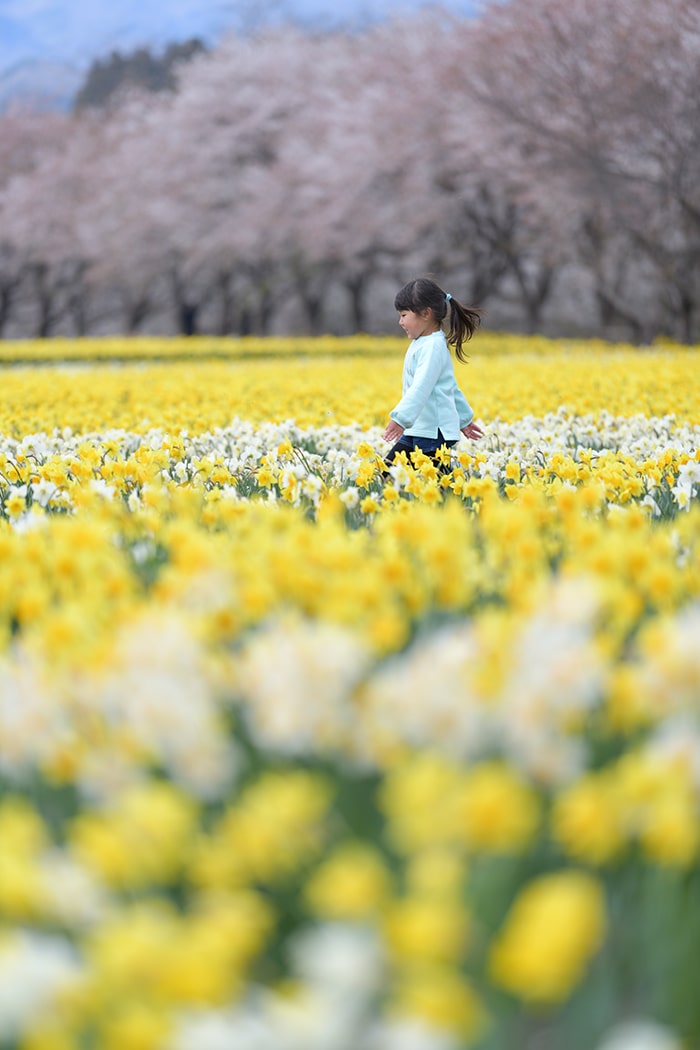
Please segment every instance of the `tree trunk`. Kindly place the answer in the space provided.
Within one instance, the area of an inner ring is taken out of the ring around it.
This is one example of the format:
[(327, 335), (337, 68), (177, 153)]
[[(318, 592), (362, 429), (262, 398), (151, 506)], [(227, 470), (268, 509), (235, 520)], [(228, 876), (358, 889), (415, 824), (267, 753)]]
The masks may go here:
[(220, 306), (218, 325), (218, 335), (225, 336), (233, 333), (235, 326), (235, 296), (233, 288), (233, 277), (231, 273), (222, 271), (216, 276), (216, 288), (219, 294)]
[(88, 313), (89, 289), (84, 279), (84, 275), (87, 268), (84, 264), (79, 265), (70, 281), (71, 288), (66, 305), (66, 309), (73, 322), (75, 333), (79, 338), (87, 335), (89, 326)]
[(183, 300), (178, 305), (179, 334), (189, 337), (198, 334), (198, 326), (199, 304), (194, 303)]
[(636, 345), (640, 345), (644, 340), (644, 328), (640, 318), (613, 299), (610, 293), (600, 285), (594, 290), (599, 309), (599, 315), (601, 319), (601, 323), (606, 329), (619, 320), (629, 327), (631, 341)]
[(354, 332), (367, 332), (366, 292), (368, 281), (368, 275), (364, 273), (345, 280), (350, 299), (350, 305), (351, 321)]
[(134, 299), (125, 296), (125, 319), (127, 334), (134, 335), (139, 329), (151, 311), (151, 303), (150, 296), (145, 295)]
[(0, 339), (4, 338), (4, 333), (10, 318), (16, 289), (16, 282), (8, 282), (0, 285)]
[(694, 328), (693, 322), (694, 312), (694, 302), (692, 296), (688, 293), (681, 292), (680, 297), (680, 322), (681, 338), (684, 343), (691, 346), (693, 342)]
[(198, 322), (202, 301), (196, 302), (189, 296), (185, 282), (179, 273), (175, 265), (171, 271), (170, 275), (175, 313), (175, 318), (178, 334), (189, 337), (198, 334)]
[(55, 302), (55, 291), (49, 279), (49, 269), (46, 263), (37, 263), (32, 270), (32, 278), (34, 286), (37, 314), (34, 337), (38, 339), (47, 338), (50, 334), (56, 319)]

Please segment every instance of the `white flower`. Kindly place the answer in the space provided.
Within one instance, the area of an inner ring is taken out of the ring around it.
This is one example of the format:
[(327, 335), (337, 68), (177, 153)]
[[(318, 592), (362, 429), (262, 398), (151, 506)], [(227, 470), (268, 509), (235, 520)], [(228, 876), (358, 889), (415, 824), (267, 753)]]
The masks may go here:
[(46, 479), (32, 482), (32, 490), (33, 500), (38, 503), (41, 507), (46, 507), (51, 500), (52, 496), (57, 492), (57, 486)]
[(363, 643), (351, 631), (326, 623), (289, 620), (271, 625), (255, 634), (241, 653), (235, 683), (245, 704), (245, 710), (252, 733), (259, 745), (286, 754), (301, 754), (320, 748), (337, 746), (353, 723), (355, 716), (350, 700), (353, 688), (360, 679), (370, 657)]
[(392, 476), (394, 483), (394, 487), (399, 490), (407, 485), (410, 480), (409, 470), (400, 462), (394, 462), (388, 468), (388, 473)]
[(348, 995), (341, 997), (335, 995), (329, 996), (316, 988), (302, 985), (292, 996), (261, 990), (260, 997), (260, 1007), (268, 1019), (276, 1037), (275, 1050), (345, 1050), (349, 1047), (358, 1047), (362, 1045), (365, 1026), (363, 1012), (364, 1003)]
[[(92, 710), (96, 707), (118, 735), (125, 730), (159, 760), (173, 777), (203, 797), (215, 797), (230, 784), (238, 770), (238, 759), (228, 739), (220, 731), (219, 718), (202, 644), (194, 636), (186, 616), (172, 612), (157, 614), (145, 613), (122, 629), (116, 636), (112, 656), (106, 666), (92, 676), (86, 675), (73, 685), (75, 705)], [(80, 785), (91, 794), (109, 791), (115, 778), (119, 782), (128, 781), (135, 771), (116, 754), (111, 765), (104, 754), (89, 752), (81, 766)]]
[(114, 486), (108, 485), (105, 480), (101, 478), (93, 479), (89, 482), (89, 488), (95, 493), (105, 498), (112, 498), (114, 495), (116, 490)]
[(4, 1039), (14, 1040), (21, 1036), (29, 1022), (49, 1010), (56, 996), (78, 977), (79, 970), (77, 958), (71, 945), (66, 939), (56, 936), (25, 932), (17, 932), (0, 940), (0, 1031)]
[(395, 736), (415, 746), (434, 746), (461, 757), (476, 755), (492, 742), (493, 720), (472, 678), (471, 672), (478, 659), (479, 648), (475, 633), (469, 625), (457, 624), (438, 630), (404, 654), (386, 662), (371, 678), (364, 689), (365, 723), (368, 733)]
[(661, 513), (661, 509), (651, 493), (648, 493), (641, 502), (642, 506), (650, 508), (653, 517), (658, 517)]
[(176, 1032), (167, 1045), (167, 1050), (279, 1050), (280, 1045), (266, 1020), (255, 1011), (244, 1008), (237, 1010), (204, 1010), (183, 1015), (177, 1027)]
[(680, 509), (689, 510), (692, 501), (693, 493), (693, 486), (679, 480), (679, 481), (671, 490), (675, 498), (677, 504)]
[(687, 769), (700, 799), (700, 725), (688, 712), (669, 716), (656, 728), (647, 745), (649, 753), (657, 762), (674, 766), (681, 765)]
[(449, 1034), (431, 1026), (422, 1020), (414, 1019), (383, 1020), (373, 1027), (363, 1045), (362, 1050), (458, 1050), (462, 1044)]
[(700, 484), (700, 461), (696, 460), (691, 460), (679, 466), (678, 477), (680, 483), (692, 487), (693, 485)]
[(384, 961), (380, 943), (375, 932), (369, 928), (359, 925), (329, 922), (303, 931), (297, 935), (291, 945), (292, 957), (295, 972), (308, 982), (331, 993), (365, 999), (377, 989), (382, 978)]
[(80, 926), (93, 924), (104, 915), (107, 904), (107, 898), (103, 889), (89, 870), (59, 850), (53, 850), (42, 857), (42, 865), (47, 872), (44, 882), (44, 891), (51, 914), (64, 926)]
[(318, 504), (321, 492), (323, 488), (323, 483), (321, 478), (315, 475), (310, 475), (305, 478), (302, 487), (302, 493), (316, 505)]
[(622, 1023), (611, 1030), (599, 1045), (597, 1050), (682, 1050), (682, 1042), (671, 1030), (652, 1021), (641, 1020)]
[(49, 687), (49, 682), (34, 659), (17, 649), (0, 659), (0, 771), (8, 775), (18, 774), (28, 766), (38, 763), (49, 754), (54, 742), (61, 738), (65, 717), (61, 712), (59, 699)]
[(348, 486), (344, 491), (340, 493), (340, 500), (348, 509), (352, 509), (359, 504), (359, 492), (356, 486)]

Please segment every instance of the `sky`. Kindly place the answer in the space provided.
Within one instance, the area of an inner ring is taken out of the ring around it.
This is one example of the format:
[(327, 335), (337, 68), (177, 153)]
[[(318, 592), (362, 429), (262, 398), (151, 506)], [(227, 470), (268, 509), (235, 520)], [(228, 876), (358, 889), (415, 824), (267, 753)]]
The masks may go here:
[[(154, 50), (196, 36), (211, 44), (226, 30), (251, 28), (262, 23), (284, 20), (326, 28), (353, 27), (425, 6), (425, 0), (0, 0), (0, 72), (25, 61), (59, 61), (83, 70), (94, 59), (115, 50), (126, 51), (145, 45)], [(442, 6), (463, 14), (473, 14), (479, 0), (442, 0)]]

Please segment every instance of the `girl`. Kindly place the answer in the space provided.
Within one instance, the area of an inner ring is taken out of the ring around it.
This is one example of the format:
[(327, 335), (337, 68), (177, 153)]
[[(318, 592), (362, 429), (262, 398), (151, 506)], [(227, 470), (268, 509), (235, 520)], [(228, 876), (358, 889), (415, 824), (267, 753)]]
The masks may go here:
[[(406, 284), (396, 296), (394, 305), (399, 314), (399, 324), (411, 341), (404, 360), (402, 388), (402, 398), (390, 414), (390, 420), (383, 438), (393, 445), (385, 459), (389, 464), (399, 452), (410, 453), (417, 448), (432, 456), (443, 445), (454, 446), (462, 434), (476, 440), (484, 435), (480, 427), (472, 422), (474, 413), (456, 382), (453, 365), (448, 343), (454, 346), (457, 358), (464, 362), (468, 359), (462, 347), (480, 324), (480, 312), (465, 307), (428, 278), (418, 278)], [(450, 327), (447, 339), (442, 329), (442, 323), (450, 308)]]

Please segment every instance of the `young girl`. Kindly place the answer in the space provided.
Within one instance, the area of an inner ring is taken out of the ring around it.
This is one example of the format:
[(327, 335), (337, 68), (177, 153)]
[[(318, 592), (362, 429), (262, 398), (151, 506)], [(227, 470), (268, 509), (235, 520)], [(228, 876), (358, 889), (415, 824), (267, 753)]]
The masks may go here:
[[(402, 388), (402, 398), (390, 414), (390, 420), (383, 438), (393, 446), (385, 458), (389, 464), (399, 452), (410, 453), (417, 448), (432, 456), (442, 445), (454, 446), (462, 434), (471, 439), (483, 437), (483, 431), (472, 421), (474, 413), (457, 384), (448, 344), (453, 345), (459, 361), (467, 361), (462, 344), (470, 339), (480, 322), (480, 313), (465, 307), (428, 278), (418, 278), (406, 284), (396, 296), (394, 305), (399, 314), (399, 324), (411, 341), (404, 360)], [(446, 338), (441, 326), (450, 308), (450, 330)]]

